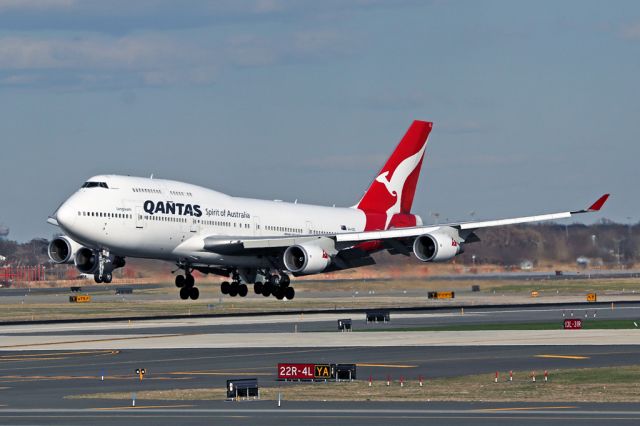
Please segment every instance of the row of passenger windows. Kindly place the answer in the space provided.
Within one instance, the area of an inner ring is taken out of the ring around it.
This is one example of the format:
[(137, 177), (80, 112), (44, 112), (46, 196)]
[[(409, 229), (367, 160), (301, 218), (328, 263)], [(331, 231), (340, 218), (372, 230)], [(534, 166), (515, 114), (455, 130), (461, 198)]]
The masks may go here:
[(265, 230), (272, 231), (282, 232), (297, 233), (303, 233), (302, 229), (286, 227), (276, 226), (272, 226), (268, 225), (264, 227), (267, 229)]
[(162, 191), (158, 189), (148, 188), (132, 188), (133, 192), (153, 193), (160, 194), (162, 193)]
[(144, 219), (147, 220), (157, 221), (172, 222), (186, 223), (187, 219), (186, 218), (171, 216), (159, 216), (155, 215), (157, 216), (144, 216)]
[(131, 219), (133, 215), (129, 214), (121, 213), (98, 212), (94, 212), (78, 211), (78, 216), (102, 217), (107, 218), (112, 218)]
[(172, 195), (179, 196), (187, 196), (191, 197), (192, 195), (192, 193), (191, 192), (177, 191), (170, 190), (170, 194)]

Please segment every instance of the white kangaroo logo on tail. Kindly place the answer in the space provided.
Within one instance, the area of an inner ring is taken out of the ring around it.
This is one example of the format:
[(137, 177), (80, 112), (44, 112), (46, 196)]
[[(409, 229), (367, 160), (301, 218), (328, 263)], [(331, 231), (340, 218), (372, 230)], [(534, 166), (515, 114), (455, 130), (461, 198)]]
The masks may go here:
[(415, 154), (405, 159), (396, 167), (390, 181), (388, 178), (390, 171), (386, 171), (377, 176), (375, 180), (383, 184), (391, 196), (396, 197), (396, 202), (386, 212), (387, 217), (386, 220), (385, 229), (388, 229), (390, 221), (393, 215), (400, 212), (400, 206), (402, 198), (402, 190), (408, 177), (416, 168), (419, 162), (422, 157), (426, 147), (426, 140), (421, 149)]

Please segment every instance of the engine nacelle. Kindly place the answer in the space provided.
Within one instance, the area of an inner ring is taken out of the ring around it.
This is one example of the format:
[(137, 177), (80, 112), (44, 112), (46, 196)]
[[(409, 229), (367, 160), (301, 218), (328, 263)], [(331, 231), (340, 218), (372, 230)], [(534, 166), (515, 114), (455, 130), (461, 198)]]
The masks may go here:
[(440, 233), (422, 235), (416, 238), (413, 245), (413, 252), (418, 259), (424, 262), (433, 262), (446, 261), (451, 259), (457, 255), (463, 252), (461, 244), (449, 235)]
[(97, 252), (88, 248), (84, 247), (76, 252), (74, 262), (77, 269), (82, 273), (90, 274), (95, 272), (98, 268), (99, 264), (99, 257)]
[(323, 271), (331, 264), (331, 258), (327, 252), (321, 247), (317, 245), (306, 245), (305, 244), (289, 246), (285, 251), (283, 257), (284, 266), (295, 275), (302, 275), (318, 273)]
[(78, 250), (82, 249), (83, 246), (66, 236), (61, 236), (54, 239), (49, 243), (48, 250), (49, 258), (55, 263), (59, 264), (70, 263), (74, 263), (75, 256)]

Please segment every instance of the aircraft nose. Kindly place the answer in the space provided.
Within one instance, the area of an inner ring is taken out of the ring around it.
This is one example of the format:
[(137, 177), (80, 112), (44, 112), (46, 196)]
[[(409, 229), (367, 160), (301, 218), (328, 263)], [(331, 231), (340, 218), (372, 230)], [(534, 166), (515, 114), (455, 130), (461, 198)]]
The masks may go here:
[(63, 229), (71, 227), (76, 218), (77, 214), (75, 210), (71, 204), (67, 201), (61, 205), (55, 213), (55, 217), (58, 223)]

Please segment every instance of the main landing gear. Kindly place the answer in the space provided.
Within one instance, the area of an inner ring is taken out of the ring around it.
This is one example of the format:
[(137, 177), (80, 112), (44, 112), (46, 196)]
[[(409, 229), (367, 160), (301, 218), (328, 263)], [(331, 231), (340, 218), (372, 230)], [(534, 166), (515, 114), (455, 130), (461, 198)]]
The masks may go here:
[[(266, 279), (264, 283), (261, 281), (255, 281), (254, 286), (254, 290), (255, 294), (261, 294), (265, 297), (273, 296), (282, 301), (285, 297), (290, 300), (295, 297), (295, 290), (290, 286), (290, 277), (282, 272), (280, 275), (265, 275)], [(244, 298), (248, 293), (248, 288), (247, 284), (242, 283), (238, 274), (234, 272), (231, 282), (225, 281), (221, 283), (221, 293), (233, 297), (239, 296)]]
[(290, 285), (290, 277), (282, 272), (280, 275), (271, 275), (267, 276), (265, 282), (256, 281), (254, 285), (254, 290), (255, 294), (261, 294), (265, 297), (268, 297), (272, 295), (279, 300), (286, 298), (291, 301), (295, 296), (295, 290)]
[(220, 287), (222, 294), (228, 295), (232, 297), (240, 296), (241, 297), (245, 297), (248, 293), (248, 286), (241, 282), (239, 274), (237, 272), (232, 274), (232, 281), (230, 282), (226, 281), (222, 282)]
[(175, 279), (175, 283), (176, 287), (180, 288), (180, 297), (182, 300), (186, 300), (190, 298), (193, 300), (197, 300), (199, 297), (199, 289), (193, 285), (195, 285), (195, 280), (192, 274), (187, 270), (185, 275), (177, 275)]

